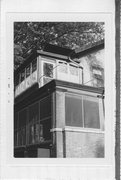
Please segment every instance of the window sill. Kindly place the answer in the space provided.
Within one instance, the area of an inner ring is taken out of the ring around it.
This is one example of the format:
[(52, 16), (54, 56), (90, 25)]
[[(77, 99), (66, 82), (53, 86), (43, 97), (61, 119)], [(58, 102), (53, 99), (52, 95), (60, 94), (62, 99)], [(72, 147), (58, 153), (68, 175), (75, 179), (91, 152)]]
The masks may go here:
[(63, 131), (67, 131), (76, 132), (81, 132), (92, 133), (96, 133), (101, 134), (99, 133), (103, 134), (106, 132), (100, 129), (86, 128), (79, 127), (75, 127), (65, 126), (67, 127), (63, 128)]
[(64, 128), (54, 128), (49, 131), (52, 132), (56, 132), (54, 131), (59, 132), (67, 131), (74, 132), (78, 132), (91, 133), (103, 134), (106, 132), (100, 129), (87, 128), (77, 127), (73, 127), (67, 126)]

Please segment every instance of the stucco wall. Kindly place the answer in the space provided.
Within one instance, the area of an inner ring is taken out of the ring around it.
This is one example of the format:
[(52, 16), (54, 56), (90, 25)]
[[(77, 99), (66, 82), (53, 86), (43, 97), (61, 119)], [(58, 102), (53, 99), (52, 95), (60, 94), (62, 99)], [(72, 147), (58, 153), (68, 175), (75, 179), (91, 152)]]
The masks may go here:
[(69, 158), (70, 157), (79, 158), (104, 158), (104, 134), (102, 133), (89, 132), (73, 131), (66, 130), (65, 133), (64, 137), (66, 138), (64, 140), (65, 144), (64, 142), (65, 149), (64, 147), (65, 156)]
[[(97, 67), (101, 69), (104, 69), (104, 65), (105, 57), (104, 49), (100, 50), (99, 50), (86, 55), (87, 56), (84, 56), (80, 58), (79, 57), (80, 64), (83, 68), (83, 72), (84, 76), (83, 77), (84, 83), (85, 85), (94, 86), (94, 83), (93, 78), (94, 80), (93, 72), (93, 68), (97, 68)], [(102, 78), (104, 79), (104, 77), (102, 74)]]

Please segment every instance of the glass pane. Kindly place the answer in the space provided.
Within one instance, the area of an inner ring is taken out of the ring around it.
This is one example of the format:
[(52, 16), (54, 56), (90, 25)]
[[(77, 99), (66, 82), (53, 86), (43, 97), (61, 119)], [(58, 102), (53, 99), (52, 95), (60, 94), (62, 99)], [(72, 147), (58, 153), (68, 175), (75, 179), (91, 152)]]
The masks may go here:
[(16, 87), (19, 83), (19, 76), (18, 74), (15, 78), (15, 85)]
[(43, 141), (44, 140), (43, 137), (43, 126), (40, 124), (38, 123), (34, 126), (36, 126), (35, 129), (35, 142), (38, 143)]
[(44, 63), (43, 66), (44, 76), (53, 78), (53, 64), (48, 63)]
[(50, 140), (51, 139), (51, 135), (50, 131), (51, 127), (51, 119), (48, 119), (41, 122), (41, 123), (43, 126), (43, 136), (44, 140)]
[(26, 144), (26, 130), (27, 129), (23, 128), (22, 129), (18, 131), (18, 145), (21, 146)]
[(32, 72), (36, 71), (37, 69), (37, 60), (34, 60), (32, 63)]
[(25, 145), (26, 143), (26, 128), (24, 128), (26, 127), (22, 128), (22, 145)]
[(30, 76), (30, 64), (26, 69), (26, 77)]
[(67, 73), (67, 64), (62, 62), (59, 62), (59, 72), (63, 73)]
[(27, 109), (25, 109), (19, 112), (19, 128), (20, 128), (26, 125), (27, 119)]
[(31, 125), (29, 125), (29, 132), (28, 130), (29, 134), (28, 132), (29, 138), (29, 144), (33, 143), (32, 142), (32, 136), (31, 129)]
[(39, 141), (43, 141), (44, 140), (43, 135), (43, 125), (41, 124), (39, 124)]
[(43, 125), (38, 122), (38, 123), (30, 125), (29, 128), (29, 144), (34, 144), (39, 143), (44, 141), (43, 132)]
[(32, 144), (35, 142), (34, 139), (34, 125), (30, 125), (29, 132), (29, 143)]
[(25, 78), (25, 70), (23, 70), (21, 74), (21, 83)]
[(69, 126), (74, 126), (81, 127), (83, 126), (82, 113), (82, 101), (81, 97), (71, 96), (66, 96), (65, 99), (65, 103), (66, 119), (66, 125)]
[(14, 113), (14, 129), (17, 129), (18, 127), (18, 113)]
[(14, 146), (17, 146), (17, 131), (14, 131)]
[(29, 122), (35, 122), (39, 120), (39, 103), (36, 103), (34, 104), (29, 107)]
[(45, 77), (43, 77), (43, 85), (47, 84), (48, 83), (53, 80), (53, 79)]
[(42, 118), (46, 118), (50, 116), (51, 116), (51, 97), (49, 96), (40, 101), (40, 120), (44, 119)]
[(84, 99), (84, 126), (87, 128), (95, 128), (99, 129), (100, 128), (99, 113), (99, 106), (98, 101), (94, 101), (86, 99)]
[(22, 145), (21, 144), (21, 133), (22, 132), (18, 131), (18, 146)]
[(70, 64), (69, 68), (70, 70), (70, 74), (73, 75), (78, 76), (78, 67), (74, 66)]

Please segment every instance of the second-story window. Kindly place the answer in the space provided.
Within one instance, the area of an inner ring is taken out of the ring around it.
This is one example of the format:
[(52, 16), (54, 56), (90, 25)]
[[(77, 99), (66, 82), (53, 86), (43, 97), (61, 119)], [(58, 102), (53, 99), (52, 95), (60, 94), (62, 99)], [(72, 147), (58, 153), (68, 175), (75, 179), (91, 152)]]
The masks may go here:
[(76, 76), (78, 76), (79, 72), (79, 68), (71, 64), (69, 66), (70, 74)]
[(59, 61), (59, 72), (64, 73), (68, 73), (67, 64), (67, 63)]
[(15, 86), (19, 85), (19, 76), (18, 74), (15, 78)]
[(54, 78), (54, 71), (53, 73), (54, 64), (45, 62), (43, 64), (43, 77), (44, 75), (43, 80), (43, 84), (46, 84), (47, 83)]
[(21, 83), (25, 78), (25, 71), (24, 69), (21, 73)]
[(51, 78), (53, 78), (53, 64), (48, 63), (44, 63), (44, 76)]
[(32, 73), (36, 71), (37, 69), (37, 60), (34, 60), (32, 63)]
[(30, 65), (26, 67), (26, 78), (30, 76)]

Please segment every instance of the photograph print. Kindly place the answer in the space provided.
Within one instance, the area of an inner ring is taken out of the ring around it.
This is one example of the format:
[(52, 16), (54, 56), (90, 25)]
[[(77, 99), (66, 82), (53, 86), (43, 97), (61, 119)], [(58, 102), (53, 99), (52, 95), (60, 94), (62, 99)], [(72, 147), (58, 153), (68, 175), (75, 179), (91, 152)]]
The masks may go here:
[(104, 121), (105, 106), (104, 102), (105, 96), (105, 83), (104, 79), (105, 73), (104, 67), (105, 61), (105, 22), (14, 22), (13, 27), (14, 25), (14, 145), (13, 149), (15, 158), (105, 158), (105, 119)]

